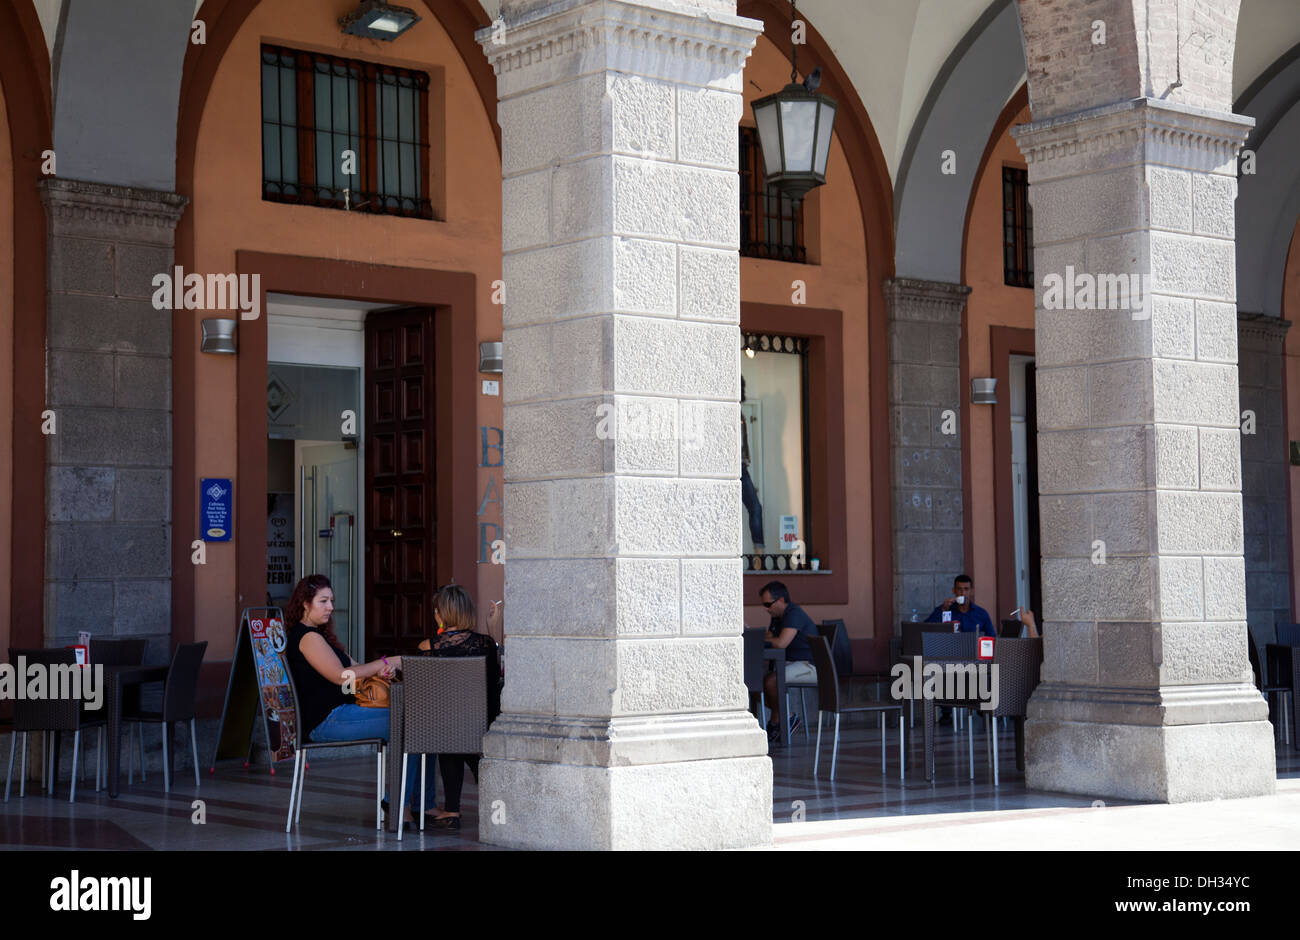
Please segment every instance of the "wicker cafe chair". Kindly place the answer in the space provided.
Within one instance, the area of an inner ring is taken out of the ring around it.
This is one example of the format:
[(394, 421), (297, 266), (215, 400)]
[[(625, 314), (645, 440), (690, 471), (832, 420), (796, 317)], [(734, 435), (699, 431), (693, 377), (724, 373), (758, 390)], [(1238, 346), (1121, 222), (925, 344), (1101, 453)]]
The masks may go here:
[[(915, 658), (924, 656), (923, 638), (924, 634), (938, 634), (951, 635), (953, 632), (951, 624), (903, 621), (900, 626), (901, 639), (899, 661), (907, 664), (910, 670), (913, 666)], [(915, 727), (915, 702), (909, 695), (909, 727)]]
[[(950, 663), (962, 665), (976, 662), (978, 635), (972, 632), (954, 633), (946, 623), (943, 631), (925, 630), (917, 635), (921, 642), (923, 666), (935, 663), (942, 667)], [(948, 699), (941, 695), (933, 701), (933, 705), (969, 709), (976, 708), (979, 704), (969, 699)], [(968, 757), (971, 779), (974, 779), (973, 764), (973, 720), (967, 722), (968, 742)], [(927, 748), (927, 768), (933, 765), (933, 727), (926, 734)], [(915, 662), (909, 662), (909, 666), (913, 666)]]
[[(37, 700), (19, 698), (14, 701), (13, 731), (4, 800), (9, 801), (17, 735), (22, 734), (22, 757), (20, 775), (20, 799), (25, 796), (28, 733), (38, 730), (48, 735), (43, 764), (43, 779), (48, 781), (49, 793), (53, 794), (56, 784), (54, 773), (56, 732), (74, 731), (73, 759), (69, 803), (75, 802), (78, 759), (80, 755), (81, 728), (103, 726), (107, 719), (102, 709), (97, 713), (86, 710), (80, 700), (69, 698), (48, 698)], [(44, 667), (76, 664), (75, 651), (68, 649), (23, 649), (9, 648), (9, 660), (16, 667), (20, 656), (29, 664), (38, 664)], [(98, 788), (101, 775), (98, 765), (96, 775)], [(99, 758), (102, 764), (102, 745)]]
[[(407, 757), (411, 754), (421, 754), (420, 773), (421, 807), (420, 830), (424, 830), (426, 761), (428, 754), (480, 754), (489, 722), (487, 696), (487, 657), (411, 657), (403, 658), (404, 691), (403, 696), (404, 722), (401, 793), (405, 794), (407, 767)], [(403, 826), (399, 826), (397, 839), (402, 840)]]
[(743, 633), (744, 667), (744, 682), (748, 692), (752, 695), (757, 694), (759, 703), (758, 718), (760, 725), (766, 723), (763, 681), (765, 672), (764, 646), (766, 630), (760, 627), (745, 629)]
[(989, 746), (991, 750), (994, 787), (999, 786), (999, 771), (997, 719), (1007, 717), (1014, 718), (1016, 731), (1017, 767), (1023, 770), (1024, 726), (1028, 701), (1039, 682), (1043, 651), (1041, 638), (1007, 638), (996, 640), (993, 663), (997, 668), (998, 705), (996, 709), (982, 711), (989, 729)]
[[(162, 710), (157, 712), (137, 710), (123, 714), (123, 721), (140, 726), (140, 738), (143, 742), (143, 723), (158, 723), (161, 727), (165, 792), (170, 792), (171, 774), (169, 751), (173, 723), (189, 722), (196, 788), (200, 785), (195, 727), (197, 684), (207, 641), (177, 645), (164, 684)], [(142, 781), (144, 777), (143, 747), (141, 753)]]
[(837, 763), (840, 723), (840, 715), (846, 713), (878, 713), (880, 720), (881, 742), (881, 773), (886, 773), (886, 759), (887, 737), (885, 730), (885, 714), (897, 710), (899, 721), (900, 779), (905, 779), (905, 756), (904, 722), (901, 703), (880, 701), (849, 705), (841, 703), (839, 683), (833, 659), (826, 638), (818, 636), (810, 638), (817, 673), (819, 697), (818, 730), (814, 764), (814, 778), (816, 778), (819, 762), (823, 714), (832, 713), (836, 717), (830, 780), (834, 780)]
[(384, 752), (385, 742), (383, 738), (371, 738), (332, 742), (312, 742), (305, 739), (302, 727), (299, 699), (292, 673), (285, 655), (282, 651), (279, 655), (288, 681), (294, 712), (293, 732), (294, 738), (294, 767), (286, 829), (287, 834), (300, 819), (306, 767), (305, 751), (350, 746), (375, 746), (377, 755), (375, 807), (377, 832), (382, 828), (382, 799), (384, 784)]

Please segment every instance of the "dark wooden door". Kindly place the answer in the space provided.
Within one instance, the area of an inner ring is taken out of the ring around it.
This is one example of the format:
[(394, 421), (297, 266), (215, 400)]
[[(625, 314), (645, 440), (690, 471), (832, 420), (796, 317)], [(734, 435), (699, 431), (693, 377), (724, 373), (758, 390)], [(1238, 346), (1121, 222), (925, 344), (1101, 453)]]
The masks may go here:
[(433, 311), (429, 307), (374, 312), (367, 316), (365, 326), (366, 364), (366, 539), (366, 658), (413, 650), (420, 639), (431, 633), (436, 564), (435, 473), (431, 450), (434, 434), (434, 346)]

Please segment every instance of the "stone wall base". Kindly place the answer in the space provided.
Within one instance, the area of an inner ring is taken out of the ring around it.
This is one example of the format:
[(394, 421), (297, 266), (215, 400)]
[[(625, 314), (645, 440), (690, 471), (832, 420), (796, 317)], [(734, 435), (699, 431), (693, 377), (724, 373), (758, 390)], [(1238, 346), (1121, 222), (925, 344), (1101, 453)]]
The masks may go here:
[(525, 760), (483, 759), (479, 769), (479, 840), (484, 843), (522, 849), (633, 850), (704, 850), (746, 848), (772, 844), (772, 763), (764, 756), (630, 766), (598, 767)]
[(1267, 720), (1170, 726), (1031, 719), (1026, 722), (1026, 784), (1029, 789), (1171, 803), (1272, 795), (1277, 787), (1273, 726)]

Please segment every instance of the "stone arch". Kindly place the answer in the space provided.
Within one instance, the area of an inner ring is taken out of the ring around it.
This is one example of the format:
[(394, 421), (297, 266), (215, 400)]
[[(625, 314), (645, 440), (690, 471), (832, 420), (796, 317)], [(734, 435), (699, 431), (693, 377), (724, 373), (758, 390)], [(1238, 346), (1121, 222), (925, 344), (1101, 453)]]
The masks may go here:
[[(256, 253), (283, 250), (316, 262), (324, 268), (335, 262), (368, 264), (376, 270), (383, 265), (373, 265), (374, 257), (363, 250), (339, 252), (312, 240), (312, 236), (337, 231), (338, 219), (331, 219), (328, 213), (320, 217), (316, 227), (302, 229), (301, 237), (285, 241), (283, 248), (273, 248), (252, 235), (246, 240), (230, 226), (230, 218), (218, 218), (221, 213), (210, 197), (212, 181), (220, 176), (205, 168), (213, 154), (210, 147), (232, 116), (233, 102), (245, 100), (247, 87), (230, 97), (230, 86), (225, 84), (233, 69), (239, 73), (238, 62), (231, 62), (231, 50), (257, 42), (260, 35), (275, 35), (292, 45), (300, 37), (306, 48), (330, 50), (346, 40), (327, 21), (315, 16), (309, 25), (295, 31), (293, 18), (297, 13), (294, 3), (260, 4), (258, 0), (206, 0), (201, 10), (207, 28), (207, 43), (202, 46), (190, 46), (185, 62), (177, 127), (176, 168), (176, 190), (193, 201), (178, 224), (176, 238), (176, 263), (195, 269), (215, 264), (224, 265), (220, 270), (232, 270), (241, 263), (240, 256), (251, 256)], [(462, 104), (476, 122), (473, 131), (473, 153), (478, 167), (492, 167), (492, 158), (500, 155), (500, 135), (497, 119), (495, 74), (473, 37), (476, 28), (487, 25), (490, 19), (475, 0), (425, 0), (419, 11), (434, 32), (440, 32), (438, 43), (452, 48), (445, 49), (439, 62), (454, 67), (460, 78), (455, 100), (448, 97), (447, 106)], [(196, 631), (201, 636), (211, 635), (212, 623), (199, 600), (203, 590), (211, 590), (210, 584), (233, 584), (238, 592), (257, 580), (256, 549), (247, 549), (238, 554), (233, 571), (222, 571), (206, 585), (190, 563), (186, 539), (176, 538), (172, 546), (172, 620), (175, 640), (183, 641)], [(202, 405), (195, 388), (214, 370), (198, 356), (198, 319), (193, 317), (177, 317), (173, 324), (173, 410), (177, 417), (196, 414)], [(258, 365), (253, 361), (266, 353), (264, 320), (256, 325), (246, 325), (241, 331), (241, 351), (247, 351), (233, 377), (224, 387), (240, 400), (254, 400), (256, 395)], [(246, 481), (257, 477), (248, 475), (249, 468), (258, 465), (258, 458), (247, 456), (256, 449), (257, 440), (265, 441), (264, 430), (259, 438), (251, 429), (256, 423), (256, 408), (226, 416), (232, 423), (213, 432), (230, 441), (239, 455), (235, 476)], [(179, 424), (173, 442), (173, 479), (179, 481), (196, 478), (204, 446), (191, 431), (181, 432)], [(482, 263), (460, 259), (457, 270), (477, 271), (480, 284), (490, 283), (500, 272), (500, 230), (491, 242), (497, 258), (493, 261), (485, 242), (474, 246)], [(178, 531), (189, 531), (197, 525), (196, 508), (189, 493), (178, 483), (173, 489), (173, 515)], [(431, 239), (448, 238), (451, 225), (463, 223), (464, 214), (454, 222), (423, 228), (412, 234), (407, 244), (424, 244), (423, 253), (410, 249), (422, 258), (442, 257), (439, 251), (429, 250), (428, 243)], [(424, 52), (412, 49), (411, 41), (422, 43), (412, 34), (405, 45), (369, 44), (382, 47), (378, 51), (416, 65), (429, 60)], [(260, 174), (260, 145), (257, 149), (257, 167), (237, 162), (248, 157), (247, 148), (241, 144), (229, 167), (237, 168), (233, 179), (250, 179), (246, 172)], [(472, 318), (480, 299), (471, 291), (464, 308)], [(231, 250), (230, 256), (217, 261), (213, 258), (213, 246), (218, 244)], [(454, 195), (456, 199), (470, 198), (465, 193), (477, 194), (484, 187), (463, 187)], [(266, 205), (255, 195), (252, 216), (266, 219), (259, 210)], [(400, 259), (387, 266), (393, 271), (408, 270), (399, 263), (411, 259)], [(241, 490), (236, 489), (237, 513), (248, 508), (239, 502)], [(466, 237), (458, 242), (467, 253), (472, 242)], [(493, 264), (497, 267), (490, 278), (481, 267)], [(498, 202), (490, 214), (499, 219)], [(495, 191), (497, 200), (500, 194), (498, 173)], [(463, 158), (466, 149), (463, 145), (456, 158)], [(263, 284), (269, 291), (277, 288), (268, 287), (269, 278), (264, 278)], [(210, 568), (205, 574), (211, 580), (214, 572)], [(484, 233), (491, 227), (484, 225), (479, 227)], [(486, 218), (485, 213), (478, 213), (474, 218)], [(255, 492), (255, 482), (252, 489), (244, 489), (245, 493)], [(422, 270), (413, 264), (409, 271)], [(261, 337), (256, 343), (252, 339), (254, 335)], [(265, 385), (264, 370), (260, 382)], [(447, 157), (453, 156), (449, 145)], [(282, 220), (288, 216), (277, 212)], [(410, 302), (403, 293), (403, 302)], [(348, 48), (359, 48), (353, 43)]]
[[(807, 59), (822, 67), (822, 90), (840, 104), (835, 132), (845, 150), (854, 178), (867, 245), (870, 410), (873, 428), (887, 428), (888, 384), (887, 312), (883, 283), (894, 274), (893, 190), (886, 161), (869, 116), (852, 83), (829, 45), (807, 16)], [(892, 618), (892, 527), (890, 507), (889, 434), (873, 433), (871, 447), (873, 610), (876, 625), (888, 624)], [(739, 0), (737, 14), (764, 21), (765, 33), (774, 36), (789, 35), (789, 6), (782, 0)], [(876, 658), (882, 663), (888, 662), (888, 641), (892, 632), (876, 628), (872, 638)]]
[(1281, 315), (1284, 278), (1291, 239), (1300, 215), (1300, 174), (1295, 174), (1292, 156), (1300, 145), (1300, 45), (1295, 46), (1262, 75), (1236, 100), (1233, 111), (1256, 118), (1256, 125), (1243, 148), (1254, 152), (1256, 173), (1240, 175), (1236, 207), (1238, 307), (1242, 312)]
[[(59, 177), (166, 191), (174, 187), (176, 114), (182, 66), (192, 18), (192, 7), (169, 0), (141, 0), (127, 8), (85, 0), (66, 0), (60, 20), (53, 65), (55, 94), (53, 132), (55, 149), (60, 154)], [(114, 93), (106, 95), (102, 89), (110, 81)]]
[[(896, 266), (899, 276), (960, 284), (966, 211), (991, 129), (1010, 100), (1024, 82), (1026, 70), (1016, 6), (1011, 0), (995, 0), (952, 52), (936, 78), (912, 128), (899, 169), (895, 195), (897, 245)], [(956, 153), (956, 174), (939, 173), (941, 154), (949, 149)]]
[(42, 151), (51, 146), (50, 72), (48, 54), (39, 20), (30, 0), (0, 5), (0, 94), (4, 94), (10, 155), (12, 160), (13, 270), (24, 274), (13, 279), (12, 454), (23, 453), (28, 457), (12, 464), (12, 500), (8, 534), (10, 558), (9, 581), (27, 589), (8, 592), (9, 643), (18, 646), (38, 646), (43, 644), (44, 575), (45, 477), (45, 440), (40, 431), (40, 413), (44, 409), (46, 316), (46, 222), (36, 185), (41, 176)]

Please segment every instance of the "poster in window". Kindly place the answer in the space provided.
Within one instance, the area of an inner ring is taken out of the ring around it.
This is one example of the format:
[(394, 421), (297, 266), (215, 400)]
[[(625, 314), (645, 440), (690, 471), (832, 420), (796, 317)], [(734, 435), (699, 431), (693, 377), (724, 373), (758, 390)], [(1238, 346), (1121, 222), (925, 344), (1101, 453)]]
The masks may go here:
[(269, 492), (267, 496), (267, 596), (273, 599), (287, 599), (291, 592), (294, 579), (293, 492)]

